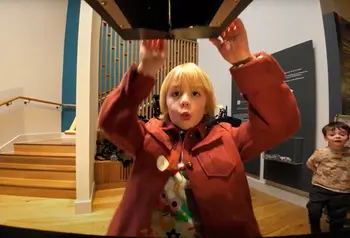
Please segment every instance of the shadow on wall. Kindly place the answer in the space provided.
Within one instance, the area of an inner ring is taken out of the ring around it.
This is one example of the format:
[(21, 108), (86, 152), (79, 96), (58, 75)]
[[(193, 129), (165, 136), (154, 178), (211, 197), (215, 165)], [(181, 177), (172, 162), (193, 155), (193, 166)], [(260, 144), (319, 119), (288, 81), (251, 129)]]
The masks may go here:
[[(23, 105), (23, 102), (19, 101), (15, 101), (9, 106), (4, 105), (0, 107), (0, 147), (7, 142), (15, 137), (20, 134), (25, 134), (25, 113)], [(0, 92), (0, 103), (14, 97), (21, 95), (23, 95), (23, 88), (16, 88)]]
[[(27, 134), (54, 133), (60, 132), (60, 125), (56, 122), (60, 117), (61, 112), (60, 109), (53, 105), (40, 104), (28, 102), (21, 100), (17, 100), (8, 105), (5, 104), (0, 107), (0, 147), (16, 137), (20, 135)], [(3, 102), (13, 98), (24, 95), (23, 92), (23, 88), (14, 88), (0, 92), (0, 102)]]

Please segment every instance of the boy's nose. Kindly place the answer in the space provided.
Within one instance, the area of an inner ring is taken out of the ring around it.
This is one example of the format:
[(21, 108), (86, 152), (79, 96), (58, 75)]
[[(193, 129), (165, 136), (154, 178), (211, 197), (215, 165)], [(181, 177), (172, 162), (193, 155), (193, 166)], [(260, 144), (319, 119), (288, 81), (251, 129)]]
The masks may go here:
[(189, 101), (187, 100), (182, 100), (181, 103), (182, 106), (189, 106)]
[(189, 106), (190, 102), (188, 97), (189, 96), (185, 95), (181, 98), (181, 102), (180, 102), (182, 106)]

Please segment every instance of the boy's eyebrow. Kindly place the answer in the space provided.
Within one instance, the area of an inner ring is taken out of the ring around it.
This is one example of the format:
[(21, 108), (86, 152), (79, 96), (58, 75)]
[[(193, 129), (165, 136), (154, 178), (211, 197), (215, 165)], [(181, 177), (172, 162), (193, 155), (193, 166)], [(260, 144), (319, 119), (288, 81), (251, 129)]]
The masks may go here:
[(203, 87), (203, 85), (199, 84), (195, 85), (192, 85), (191, 88), (194, 89), (202, 89)]
[(348, 135), (348, 132), (344, 129), (342, 128), (331, 128), (327, 131), (327, 135), (329, 133), (330, 134), (335, 133), (335, 130), (337, 129), (341, 132), (339, 133), (347, 133)]
[(171, 86), (169, 89), (169, 91), (175, 90), (179, 90), (181, 88), (180, 85), (173, 85), (175, 86)]
[(337, 129), (340, 131), (342, 131), (346, 132), (346, 130), (342, 128), (337, 128), (333, 128), (334, 131)]

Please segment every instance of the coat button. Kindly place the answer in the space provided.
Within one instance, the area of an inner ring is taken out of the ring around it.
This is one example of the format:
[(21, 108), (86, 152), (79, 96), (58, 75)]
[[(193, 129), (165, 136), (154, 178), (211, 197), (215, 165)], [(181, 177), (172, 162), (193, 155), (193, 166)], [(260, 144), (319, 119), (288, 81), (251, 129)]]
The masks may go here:
[(163, 172), (164, 171), (169, 167), (169, 161), (162, 155), (161, 157), (160, 155), (157, 159), (157, 167), (159, 170)]
[(178, 164), (178, 169), (180, 170), (184, 170), (185, 168), (185, 166), (182, 162)]
[(193, 168), (193, 166), (192, 162), (187, 162), (186, 164), (186, 168), (191, 169)]

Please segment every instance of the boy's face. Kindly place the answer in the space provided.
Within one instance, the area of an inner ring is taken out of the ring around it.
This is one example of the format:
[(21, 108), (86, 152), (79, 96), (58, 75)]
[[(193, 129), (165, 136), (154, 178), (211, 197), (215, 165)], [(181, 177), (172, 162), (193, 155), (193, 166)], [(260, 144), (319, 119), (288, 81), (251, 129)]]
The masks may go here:
[(325, 139), (328, 143), (328, 146), (333, 149), (338, 149), (338, 150), (343, 148), (348, 140), (349, 140), (349, 136), (347, 131), (343, 129), (339, 128), (334, 128), (329, 130), (328, 129), (326, 136), (325, 135)]
[(185, 81), (179, 86), (170, 87), (166, 97), (166, 102), (168, 110), (169, 117), (172, 123), (183, 130), (187, 130), (194, 127), (199, 124), (203, 117), (206, 112), (206, 97), (204, 92), (201, 86), (195, 87), (197, 86), (192, 87)]

